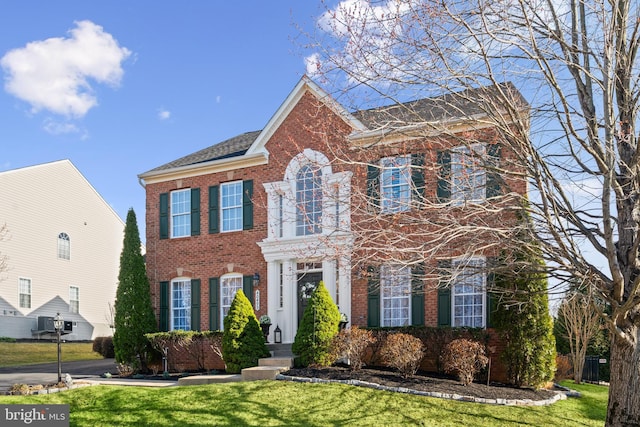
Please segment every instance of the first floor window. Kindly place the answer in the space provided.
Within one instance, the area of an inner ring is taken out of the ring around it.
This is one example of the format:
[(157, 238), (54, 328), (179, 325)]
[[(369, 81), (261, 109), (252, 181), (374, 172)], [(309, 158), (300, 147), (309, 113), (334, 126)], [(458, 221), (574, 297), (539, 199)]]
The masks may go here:
[(31, 279), (21, 278), (19, 280), (19, 304), (20, 308), (31, 308)]
[(174, 280), (171, 285), (171, 312), (172, 330), (183, 330), (187, 331), (191, 329), (190, 325), (191, 317), (191, 281), (187, 279), (185, 280)]
[(480, 328), (485, 326), (485, 305), (486, 281), (485, 260), (481, 258), (472, 258), (468, 259), (454, 260), (452, 264), (453, 279), (452, 290), (453, 320), (452, 326), (457, 327), (467, 327)]
[(70, 286), (69, 291), (69, 312), (72, 313), (79, 313), (79, 287), (75, 286)]
[(405, 326), (410, 325), (411, 289), (411, 268), (406, 266), (382, 265), (380, 273), (380, 278), (382, 313), (382, 326)]
[(221, 325), (224, 325), (224, 319), (227, 314), (235, 296), (237, 291), (241, 289), (243, 284), (243, 279), (241, 275), (228, 275), (221, 278), (220, 290), (221, 294)]

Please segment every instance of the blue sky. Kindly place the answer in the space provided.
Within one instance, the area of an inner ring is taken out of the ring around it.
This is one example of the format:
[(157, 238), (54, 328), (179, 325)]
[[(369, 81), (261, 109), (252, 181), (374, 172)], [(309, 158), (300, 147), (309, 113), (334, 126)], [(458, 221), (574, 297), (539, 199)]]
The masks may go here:
[(261, 129), (305, 72), (305, 56), (309, 55), (298, 27), (311, 32), (323, 10), (320, 2), (298, 1), (252, 1), (239, 3), (196, 0), (185, 2), (155, 0), (94, 2), (66, 0), (62, 2), (25, 0), (4, 3), (0, 19), (0, 71), (4, 79), (0, 97), (0, 171), (65, 159), (70, 160), (123, 219), (131, 206), (135, 209), (144, 242), (144, 189), (138, 184), (137, 174), (246, 131)]

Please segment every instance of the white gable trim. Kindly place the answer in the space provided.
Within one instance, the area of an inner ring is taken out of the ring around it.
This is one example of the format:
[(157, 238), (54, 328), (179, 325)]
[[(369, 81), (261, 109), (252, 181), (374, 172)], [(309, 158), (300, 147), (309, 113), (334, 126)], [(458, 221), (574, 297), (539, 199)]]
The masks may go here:
[(265, 151), (265, 146), (267, 142), (280, 126), (295, 107), (302, 97), (308, 91), (325, 105), (339, 116), (357, 132), (364, 132), (368, 129), (341, 105), (332, 98), (332, 97), (305, 75), (300, 80), (276, 112), (271, 118), (263, 130), (247, 151), (245, 155), (249, 155), (253, 153)]

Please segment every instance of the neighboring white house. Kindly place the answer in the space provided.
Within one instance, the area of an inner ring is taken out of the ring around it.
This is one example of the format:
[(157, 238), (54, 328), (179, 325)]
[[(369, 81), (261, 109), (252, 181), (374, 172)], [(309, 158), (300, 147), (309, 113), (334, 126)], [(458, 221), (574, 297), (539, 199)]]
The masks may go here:
[(111, 335), (110, 320), (110, 308), (115, 300), (119, 262), (124, 236), (124, 222), (68, 159), (55, 162), (0, 172), (0, 227), (5, 226), (7, 232), (0, 241), (0, 257), (4, 257), (6, 267), (0, 273), (0, 337), (27, 338), (49, 338), (52, 324), (45, 319), (59, 313), (66, 322), (65, 340), (89, 340), (99, 336)]

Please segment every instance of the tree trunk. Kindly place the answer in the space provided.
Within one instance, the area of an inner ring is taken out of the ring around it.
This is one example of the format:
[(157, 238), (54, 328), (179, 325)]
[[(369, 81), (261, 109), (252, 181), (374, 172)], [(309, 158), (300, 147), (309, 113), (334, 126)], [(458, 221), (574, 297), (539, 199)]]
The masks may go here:
[(635, 337), (634, 344), (614, 334), (611, 347), (611, 367), (609, 396), (606, 426), (638, 426), (640, 422), (640, 380), (640, 348), (638, 344), (638, 328), (634, 327), (632, 332)]

